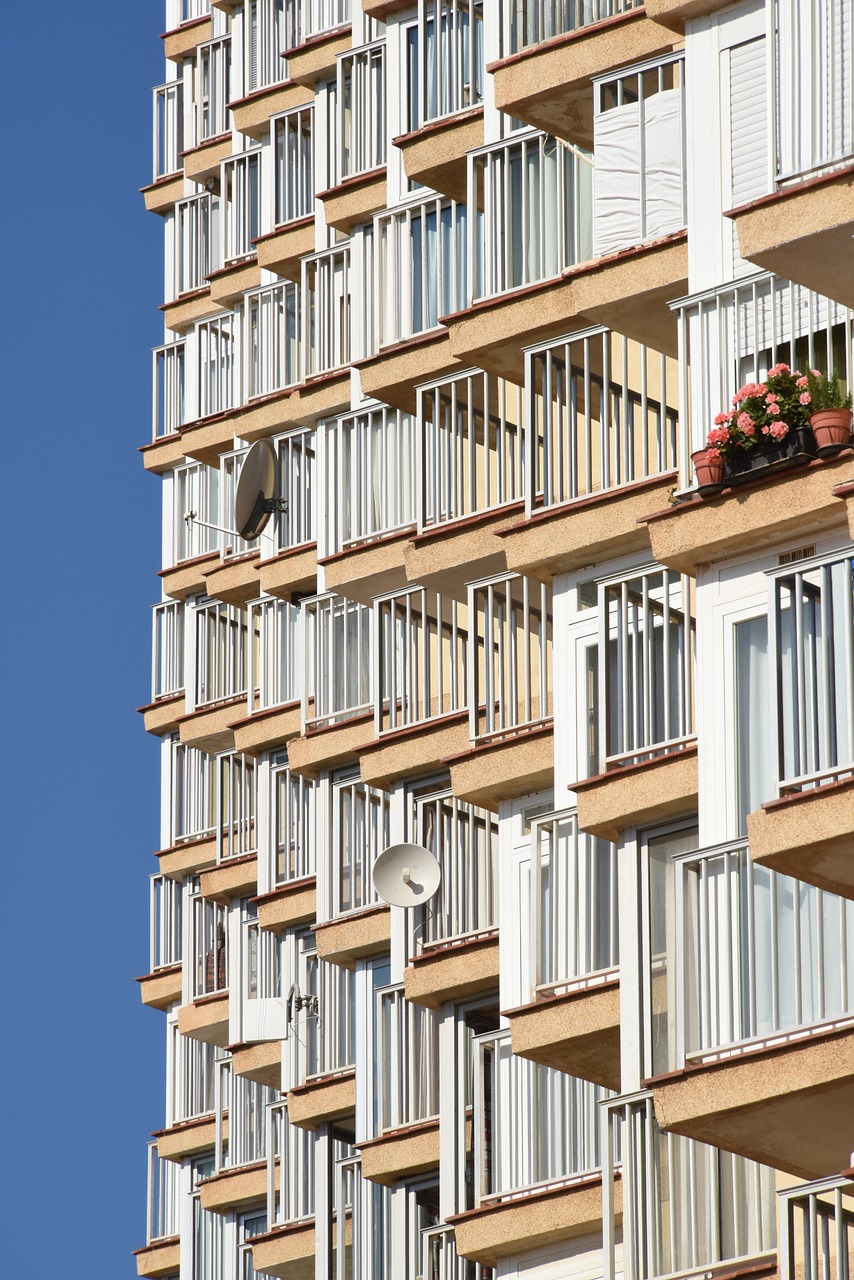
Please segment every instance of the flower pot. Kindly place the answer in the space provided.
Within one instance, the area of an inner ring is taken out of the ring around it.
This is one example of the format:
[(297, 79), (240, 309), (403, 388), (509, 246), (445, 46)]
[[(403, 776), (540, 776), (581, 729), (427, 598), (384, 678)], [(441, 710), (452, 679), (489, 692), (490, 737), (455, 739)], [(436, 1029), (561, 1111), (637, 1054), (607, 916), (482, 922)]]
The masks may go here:
[(724, 488), (724, 458), (709, 459), (707, 450), (703, 449), (691, 454), (697, 478), (697, 491), (702, 496), (710, 496), (719, 492)]
[(815, 438), (818, 457), (832, 457), (851, 443), (851, 428), (852, 414), (851, 410), (840, 408), (834, 408), (819, 411), (811, 415), (810, 424)]
[(778, 444), (758, 443), (755, 448), (749, 451), (743, 451), (726, 459), (726, 475), (728, 483), (738, 483), (752, 478), (756, 472), (771, 469), (785, 469), (816, 455), (816, 445), (814, 435), (808, 427), (799, 427), (791, 430), (787, 438)]

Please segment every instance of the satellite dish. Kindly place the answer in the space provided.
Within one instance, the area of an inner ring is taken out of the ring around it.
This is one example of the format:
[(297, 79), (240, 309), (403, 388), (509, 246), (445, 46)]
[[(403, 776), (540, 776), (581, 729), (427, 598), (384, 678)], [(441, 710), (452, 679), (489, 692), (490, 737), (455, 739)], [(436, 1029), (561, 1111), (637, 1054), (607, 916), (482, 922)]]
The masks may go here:
[(235, 498), (235, 527), (240, 536), (247, 541), (255, 541), (266, 526), (271, 514), (280, 508), (274, 497), (275, 485), (275, 453), (269, 441), (262, 438), (253, 444), (246, 455), (237, 484)]
[(440, 864), (429, 850), (417, 844), (401, 843), (389, 847), (378, 856), (373, 867), (373, 880), (376, 891), (383, 900), (390, 904), (405, 907), (414, 907), (432, 898), (438, 889), (441, 881), (441, 871)]

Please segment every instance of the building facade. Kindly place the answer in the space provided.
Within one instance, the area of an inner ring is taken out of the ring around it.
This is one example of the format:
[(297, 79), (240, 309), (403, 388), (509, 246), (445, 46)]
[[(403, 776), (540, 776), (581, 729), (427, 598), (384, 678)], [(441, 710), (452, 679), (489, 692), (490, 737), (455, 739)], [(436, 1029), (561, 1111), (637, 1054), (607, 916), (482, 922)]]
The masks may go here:
[[(167, 0), (164, 83), (153, 90), (154, 175), (143, 196), (165, 229), (164, 342), (153, 351), (153, 431), (143, 465), (162, 480), (162, 573), (153, 619), (152, 693), (143, 720), (161, 746), (160, 847), (151, 881), (151, 959), (141, 999), (165, 1014), (165, 1115), (150, 1147), (147, 1229), (137, 1273), (177, 1280), (635, 1280), (717, 1274), (849, 1280), (854, 1233), (854, 452), (817, 455), (811, 433), (729, 467), (725, 487), (698, 492), (692, 461), (717, 416), (778, 365), (832, 372), (854, 387), (854, 40), (850, 0), (365, 0)], [(400, 840), (426, 845), (442, 867), (438, 894), (415, 910), (385, 905), (371, 878), (376, 855)], [(277, 510), (254, 543), (235, 533), (234, 492), (249, 445), (266, 438), (275, 450)]]

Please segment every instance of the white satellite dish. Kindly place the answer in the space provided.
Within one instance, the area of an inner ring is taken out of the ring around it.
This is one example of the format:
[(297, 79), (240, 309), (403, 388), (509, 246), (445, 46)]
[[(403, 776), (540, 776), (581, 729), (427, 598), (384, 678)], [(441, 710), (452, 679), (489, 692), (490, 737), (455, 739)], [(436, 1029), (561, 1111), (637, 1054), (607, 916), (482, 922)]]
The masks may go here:
[(245, 541), (255, 541), (266, 526), (272, 513), (281, 509), (281, 502), (275, 498), (276, 470), (275, 452), (267, 439), (260, 439), (253, 444), (245, 457), (237, 483), (235, 497), (235, 529)]
[(373, 879), (375, 890), (386, 903), (404, 907), (415, 907), (431, 899), (438, 889), (441, 881), (441, 866), (431, 852), (422, 846), (409, 843), (400, 843), (389, 847), (378, 856), (373, 867)]

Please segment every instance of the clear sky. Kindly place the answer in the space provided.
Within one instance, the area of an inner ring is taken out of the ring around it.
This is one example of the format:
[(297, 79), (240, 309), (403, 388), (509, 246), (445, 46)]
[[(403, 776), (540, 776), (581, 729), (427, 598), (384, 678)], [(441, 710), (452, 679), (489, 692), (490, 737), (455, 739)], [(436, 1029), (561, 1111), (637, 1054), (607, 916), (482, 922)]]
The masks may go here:
[(2, 1276), (58, 1274), (65, 1280), (116, 1280), (137, 1275), (131, 1250), (144, 1244), (145, 1140), (164, 1120), (165, 1016), (142, 1007), (135, 979), (148, 965), (148, 875), (156, 869), (158, 750), (133, 709), (149, 697), (150, 605), (158, 595), (159, 480), (144, 473), (137, 449), (150, 435), (150, 349), (161, 336), (163, 223), (145, 210), (138, 188), (151, 179), (151, 86), (163, 80), (163, 0), (95, 0), (87, 5), (45, 0), (5, 7), (2, 42), (5, 157), (0, 211), (3, 289), (0, 413), (4, 443), (2, 671), (6, 729), (2, 749), (2, 1151)]

